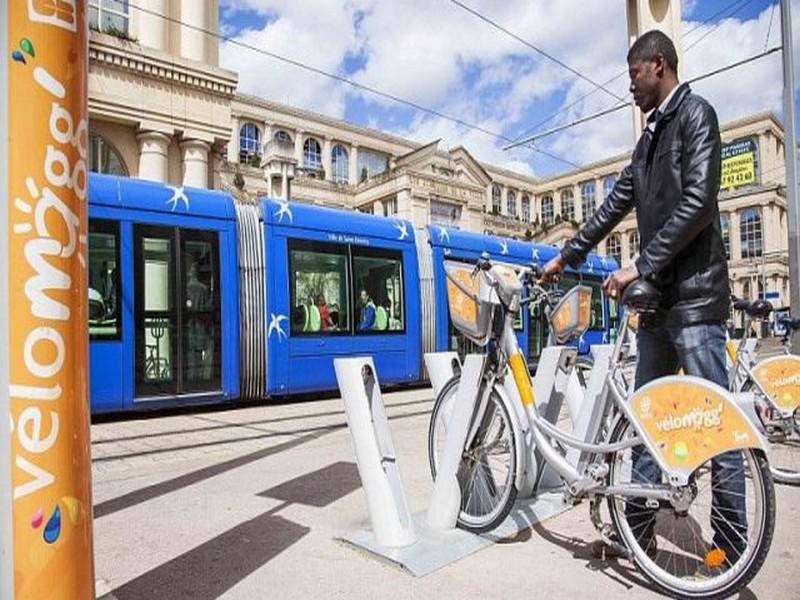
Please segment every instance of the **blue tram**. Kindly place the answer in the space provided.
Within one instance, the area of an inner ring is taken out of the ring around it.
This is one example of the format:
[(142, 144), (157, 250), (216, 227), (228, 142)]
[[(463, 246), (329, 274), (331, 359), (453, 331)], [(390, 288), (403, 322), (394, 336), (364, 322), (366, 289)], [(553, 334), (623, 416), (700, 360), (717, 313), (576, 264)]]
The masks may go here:
[[(408, 221), (295, 203), (264, 200), (257, 204), (237, 203), (227, 193), (170, 186), (131, 179), (91, 174), (89, 181), (89, 264), (90, 399), (93, 414), (180, 405), (264, 398), (335, 389), (334, 357), (372, 354), (383, 384), (411, 383), (423, 379), (423, 352), (450, 349), (467, 350), (449, 323), (442, 265), (444, 257), (471, 261), (487, 250), (495, 259), (519, 264), (542, 263), (555, 254), (555, 248), (434, 226), (416, 232)], [(518, 320), (520, 343), (534, 362), (545, 334), (537, 320), (524, 311)], [(598, 342), (609, 326), (613, 310), (599, 291), (594, 296), (593, 328), (581, 345)], [(581, 272), (570, 275), (597, 287), (615, 263), (593, 255)]]

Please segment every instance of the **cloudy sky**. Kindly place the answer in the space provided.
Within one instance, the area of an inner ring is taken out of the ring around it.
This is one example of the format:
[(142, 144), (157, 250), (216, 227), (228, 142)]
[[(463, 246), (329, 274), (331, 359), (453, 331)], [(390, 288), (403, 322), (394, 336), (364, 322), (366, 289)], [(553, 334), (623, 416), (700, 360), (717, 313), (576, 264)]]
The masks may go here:
[[(615, 105), (628, 96), (625, 56), (627, 50), (625, 4), (622, 0), (503, 0), (304, 0), (220, 0), (221, 34), (412, 103), (416, 108), (301, 68), (229, 42), (221, 42), (220, 63), (240, 74), (239, 90), (424, 142), (442, 137), (443, 148), (462, 144), (480, 160), (544, 177), (631, 149), (633, 140), (631, 111), (622, 110), (536, 141), (538, 150), (526, 147), (505, 151), (508, 141), (550, 129)], [(690, 79), (781, 45), (780, 7), (769, 0), (683, 0), (683, 79)], [(692, 85), (715, 105), (722, 122), (769, 109), (782, 116), (782, 78), (780, 52)], [(795, 37), (800, 38), (800, 0), (792, 0)], [(800, 39), (794, 40), (795, 79), (800, 83)], [(494, 27), (479, 16), (485, 16), (506, 31)], [(544, 52), (538, 52), (512, 36), (516, 36)]]

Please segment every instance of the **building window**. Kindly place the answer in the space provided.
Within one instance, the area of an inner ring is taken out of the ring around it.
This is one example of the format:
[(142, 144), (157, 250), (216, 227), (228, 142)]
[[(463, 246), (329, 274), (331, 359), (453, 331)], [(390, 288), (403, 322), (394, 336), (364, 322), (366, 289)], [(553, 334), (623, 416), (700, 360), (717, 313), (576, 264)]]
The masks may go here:
[(616, 176), (612, 175), (605, 178), (603, 184), (603, 190), (604, 198), (607, 198), (613, 190), (617, 180)]
[(561, 190), (561, 215), (563, 220), (568, 221), (575, 221), (575, 207), (573, 191), (570, 189)]
[(430, 223), (447, 226), (453, 228), (458, 228), (461, 216), (461, 206), (436, 200), (431, 200), (430, 205)]
[(116, 148), (101, 136), (94, 134), (89, 134), (89, 141), (88, 166), (89, 171), (128, 177), (128, 171), (122, 158)]
[(307, 138), (303, 145), (303, 167), (309, 169), (322, 170), (321, 147), (318, 141), (313, 138)]
[(279, 143), (292, 144), (292, 139), (290, 135), (286, 131), (282, 130), (277, 130), (273, 136), (273, 140)]
[(754, 208), (749, 208), (742, 213), (740, 219), (740, 234), (742, 258), (750, 258), (759, 257), (763, 254), (761, 217), (759, 209)]
[(500, 186), (496, 184), (492, 186), (492, 213), (498, 216), (501, 212), (502, 200), (502, 194)]
[(258, 127), (254, 123), (248, 122), (240, 127), (239, 138), (239, 162), (249, 164), (256, 167), (260, 166), (261, 144), (261, 133)]
[(385, 172), (389, 170), (389, 155), (363, 148), (358, 151), (357, 166), (359, 177), (359, 182), (364, 182), (370, 178)]
[(517, 217), (516, 194), (513, 190), (509, 190), (507, 194), (507, 208), (508, 216), (513, 217)]
[(586, 182), (581, 185), (582, 218), (585, 223), (593, 214), (595, 210), (595, 182)]
[(332, 170), (331, 177), (334, 182), (339, 183), (348, 183), (349, 179), (349, 160), (347, 151), (342, 145), (336, 144), (332, 150), (331, 158), (332, 162), (331, 169)]
[(384, 200), (383, 203), (385, 216), (392, 216), (398, 214), (398, 202), (396, 196)]
[(89, 26), (91, 29), (112, 34), (119, 34), (128, 35), (129, 27), (129, 6), (127, 0), (89, 0)]
[(542, 223), (549, 225), (554, 222), (554, 204), (552, 196), (548, 194), (548, 195), (543, 196), (542, 200), (541, 215)]
[(530, 208), (530, 199), (529, 194), (523, 193), (521, 200), (521, 214), (523, 222), (530, 222), (531, 213)]
[(622, 251), (621, 250), (621, 240), (619, 234), (613, 233), (607, 238), (606, 243), (606, 254), (616, 260), (618, 264), (621, 264)]
[(720, 226), (722, 238), (725, 250), (726, 257), (729, 261), (731, 257), (730, 240), (730, 222), (729, 218), (727, 214), (720, 214)]
[(638, 230), (634, 230), (629, 233), (629, 258), (634, 259), (638, 254), (640, 250), (640, 239)]

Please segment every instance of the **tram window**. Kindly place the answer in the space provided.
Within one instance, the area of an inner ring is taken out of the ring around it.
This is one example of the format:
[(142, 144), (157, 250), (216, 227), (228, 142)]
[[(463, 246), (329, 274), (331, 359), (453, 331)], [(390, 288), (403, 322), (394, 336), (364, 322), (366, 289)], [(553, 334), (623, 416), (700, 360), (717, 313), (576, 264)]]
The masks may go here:
[(354, 285), (353, 296), (355, 300), (354, 309), (354, 321), (358, 333), (371, 332), (403, 332), (405, 327), (402, 254), (398, 251), (392, 251), (353, 247), (353, 279)]
[(592, 291), (590, 323), (589, 329), (596, 330), (604, 330), (603, 306), (602, 301), (603, 296), (602, 287), (602, 282), (599, 278), (586, 276), (580, 277), (575, 274), (565, 274), (561, 279), (561, 286), (566, 292), (579, 283), (591, 287)]
[(289, 244), (290, 298), (292, 308), (291, 323), (291, 335), (330, 335), (350, 331), (349, 308), (349, 291), (346, 246), (302, 240), (292, 240)]
[(173, 368), (175, 352), (173, 335), (176, 327), (174, 296), (174, 248), (172, 238), (143, 237), (144, 281), (143, 293), (144, 323), (144, 341), (146, 352), (143, 377), (145, 383), (172, 383), (175, 379)]
[(88, 271), (89, 283), (88, 288), (89, 332), (91, 340), (120, 340), (120, 285), (119, 262), (119, 224), (114, 221), (92, 219), (89, 223), (88, 248)]

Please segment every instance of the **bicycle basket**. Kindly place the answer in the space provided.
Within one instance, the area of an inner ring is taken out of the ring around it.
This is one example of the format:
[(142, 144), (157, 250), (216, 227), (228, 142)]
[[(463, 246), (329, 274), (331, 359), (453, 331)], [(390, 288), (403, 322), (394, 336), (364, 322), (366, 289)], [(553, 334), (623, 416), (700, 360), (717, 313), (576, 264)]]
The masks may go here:
[(591, 315), (591, 306), (592, 290), (590, 286), (578, 285), (569, 290), (552, 310), (550, 317), (550, 322), (555, 340), (558, 344), (562, 344), (583, 333), (589, 328)]
[(445, 269), (449, 314), (455, 328), (476, 344), (483, 346), (488, 342), (491, 332), (491, 327), (494, 305), (491, 299), (492, 290), (482, 276), (472, 276), (473, 267), (468, 264), (451, 261), (445, 261), (444, 265)]

